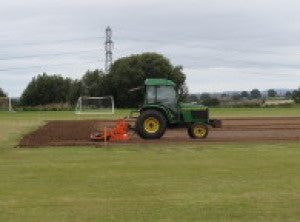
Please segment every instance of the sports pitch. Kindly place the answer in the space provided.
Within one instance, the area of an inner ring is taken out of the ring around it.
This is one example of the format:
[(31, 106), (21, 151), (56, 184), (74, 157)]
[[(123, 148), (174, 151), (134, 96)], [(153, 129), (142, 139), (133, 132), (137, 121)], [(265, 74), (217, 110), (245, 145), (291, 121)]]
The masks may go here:
[[(44, 124), (46, 120), (72, 120), (95, 119), (95, 116), (79, 116), (71, 112), (23, 112), (19, 113), (0, 113), (0, 221), (167, 221), (300, 221), (300, 142), (274, 142), (198, 144), (159, 144), (98, 147), (79, 147), (15, 148), (22, 136)], [(212, 109), (213, 116), (218, 117), (300, 117), (300, 107), (295, 108), (259, 109)], [(129, 110), (118, 110), (114, 118), (125, 117)], [(99, 116), (96, 118), (111, 118), (111, 116)]]

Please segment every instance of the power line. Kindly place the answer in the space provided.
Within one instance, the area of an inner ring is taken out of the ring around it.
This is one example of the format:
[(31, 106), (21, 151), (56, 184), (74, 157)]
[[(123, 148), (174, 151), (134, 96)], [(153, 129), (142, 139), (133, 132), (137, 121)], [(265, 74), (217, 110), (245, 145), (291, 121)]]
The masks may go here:
[(98, 49), (94, 49), (92, 50), (85, 50), (74, 52), (57, 53), (49, 54), (32, 55), (20, 56), (5, 58), (0, 58), (0, 61), (4, 61), (17, 59), (32, 58), (46, 57), (53, 56), (70, 55), (81, 53), (93, 52), (97, 50), (100, 50)]
[[(36, 68), (40, 68), (55, 66), (73, 65), (79, 64), (78, 63), (77, 61), (77, 63), (71, 62), (73, 63), (63, 63), (44, 65), (29, 66), (23, 67), (13, 67), (2, 69), (0, 69), (0, 72), (4, 72), (8, 71), (17, 70), (29, 69)], [(97, 61), (93, 60), (95, 61), (81, 62), (80, 63), (95, 63), (100, 61), (102, 60), (95, 60)]]
[[(92, 52), (99, 49), (91, 50), (86, 50), (75, 52), (64, 52), (48, 54), (18, 56), (6, 58), (0, 58), (1, 61), (7, 61), (16, 59), (33, 58), (45, 57), (52, 56), (71, 55), (75, 54)], [(112, 52), (113, 42), (111, 39), (111, 35), (112, 33), (109, 27), (106, 30), (105, 53), (106, 57), (105, 64), (105, 70), (107, 70), (110, 66), (112, 62)], [(166, 41), (161, 39), (155, 40), (145, 39), (141, 39), (133, 37), (124, 37), (120, 39), (124, 40), (128, 39), (135, 42), (141, 42), (164, 43), (170, 43), (170, 41)], [(223, 51), (223, 49), (227, 50), (236, 51), (240, 52), (247, 53), (247, 50), (222, 47), (214, 46), (205, 46), (200, 44), (196, 44), (196, 46), (204, 47), (210, 49), (214, 49), (219, 51)], [(202, 65), (197, 65), (199, 58), (208, 60), (208, 56), (205, 56), (205, 58), (196, 56), (186, 55), (184, 57), (189, 60), (192, 64), (194, 63), (199, 69)], [(78, 38), (76, 39), (62, 40), (51, 41), (53, 42), (58, 42), (74, 41), (87, 40), (93, 38), (104, 38), (102, 37), (96, 37)], [(15, 67), (4, 69), (0, 69), (0, 71), (7, 71), (12, 70), (32, 68), (42, 67), (44, 66), (39, 66)], [(255, 51), (260, 53), (283, 54), (287, 54), (283, 52), (265, 51), (259, 51)], [(230, 62), (242, 62), (247, 64), (253, 66), (257, 63), (246, 62), (234, 60)], [(289, 67), (296, 66), (294, 65), (279, 64), (273, 63), (270, 65), (275, 65)], [(229, 62), (222, 58), (218, 58), (221, 56), (217, 56), (218, 61), (223, 60), (224, 64)], [(190, 47), (194, 44), (187, 43), (182, 45), (184, 47)]]
[[(210, 46), (199, 43), (192, 43), (190, 40), (189, 43), (185, 43), (181, 42), (180, 44), (185, 47), (192, 48), (194, 48), (198, 46), (202, 48), (205, 48), (213, 50), (222, 51), (231, 51), (243, 53), (258, 53), (267, 54), (280, 55), (278, 54), (287, 55), (295, 55), (299, 56), (300, 54), (300, 53), (297, 52), (293, 53), (287, 52), (283, 52), (268, 50), (264, 50), (244, 49), (240, 49), (231, 47), (217, 46)], [(89, 36), (91, 37), (79, 38), (69, 39), (65, 39), (49, 41), (41, 42), (37, 43), (37, 42), (28, 43), (8, 44), (4, 44), (0, 45), (0, 47), (21, 46), (26, 46), (41, 45), (45, 44), (62, 43), (74, 41), (84, 41), (92, 39), (102, 39), (107, 37), (101, 36)], [(128, 40), (134, 42), (146, 42), (156, 44), (170, 44), (173, 42), (169, 40), (159, 39), (150, 39), (131, 37), (117, 37), (120, 41), (123, 40)], [(178, 44), (176, 43), (174, 42), (174, 44)]]
[(43, 45), (57, 43), (62, 43), (74, 41), (84, 41), (94, 39), (102, 39), (105, 37), (101, 36), (92, 36), (90, 37), (80, 38), (66, 39), (56, 40), (41, 42), (30, 42), (26, 43), (10, 44), (1, 44), (0, 47), (5, 47), (22, 46), (26, 46)]
[[(264, 50), (244, 49), (240, 49), (231, 47), (221, 46), (223, 47), (217, 46), (210, 46), (199, 43), (191, 43), (191, 41), (188, 42), (190, 43), (184, 43), (188, 41), (180, 41), (180, 45), (185, 47), (192, 48), (199, 46), (203, 48), (220, 51), (232, 51), (244, 53), (258, 53), (267, 54), (280, 55), (278, 54), (287, 55), (295, 55), (300, 56), (299, 52), (292, 53), (288, 52), (283, 52), (268, 50)], [(117, 38), (115, 39), (124, 40), (128, 40), (134, 42), (147, 42), (155, 44), (170, 44), (173, 42), (169, 40), (157, 39), (149, 39), (130, 37), (120, 37), (122, 38)], [(174, 41), (174, 44), (178, 45), (177, 41), (176, 44)]]

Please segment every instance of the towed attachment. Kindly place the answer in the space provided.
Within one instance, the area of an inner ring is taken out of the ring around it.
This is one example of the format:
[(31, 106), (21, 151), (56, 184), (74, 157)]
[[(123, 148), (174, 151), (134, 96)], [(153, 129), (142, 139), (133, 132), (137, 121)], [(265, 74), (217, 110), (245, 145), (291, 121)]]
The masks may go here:
[(130, 125), (124, 120), (126, 119), (119, 119), (116, 124), (112, 130), (108, 129), (101, 132), (96, 132), (91, 134), (90, 139), (96, 141), (105, 141), (103, 140), (112, 141), (126, 141), (131, 139), (131, 138), (128, 134)]

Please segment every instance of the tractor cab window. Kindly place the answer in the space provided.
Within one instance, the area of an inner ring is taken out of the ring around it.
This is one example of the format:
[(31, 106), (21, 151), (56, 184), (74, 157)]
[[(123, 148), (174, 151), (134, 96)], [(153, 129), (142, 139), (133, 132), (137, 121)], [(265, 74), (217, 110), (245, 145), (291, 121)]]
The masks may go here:
[(176, 104), (176, 93), (173, 86), (158, 86), (157, 89), (157, 102), (163, 104), (171, 105)]
[(156, 90), (155, 86), (147, 86), (147, 91), (146, 89), (147, 96), (146, 94), (147, 99), (147, 103), (152, 104), (156, 102)]
[(157, 104), (157, 103), (166, 105), (171, 106), (176, 104), (176, 92), (173, 86), (147, 86), (146, 95), (146, 99), (148, 104)]

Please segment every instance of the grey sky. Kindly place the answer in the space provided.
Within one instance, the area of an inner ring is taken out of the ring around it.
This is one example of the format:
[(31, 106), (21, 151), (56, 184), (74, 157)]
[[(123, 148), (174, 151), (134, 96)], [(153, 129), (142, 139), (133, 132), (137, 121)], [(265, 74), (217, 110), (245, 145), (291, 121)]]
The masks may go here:
[(159, 0), (146, 1), (130, 0), (125, 1), (117, 0), (104, 1), (88, 0), (83, 1), (33, 0), (12, 0), (8, 1), (0, 0), (1, 5), (0, 12), (0, 86), (12, 96), (19, 96), (32, 77), (39, 73), (44, 72), (77, 78), (81, 77), (87, 69), (103, 68), (104, 50), (103, 52), (104, 30), (108, 24), (112, 27), (115, 44), (114, 59), (131, 54), (149, 51), (163, 53), (176, 65), (182, 65), (187, 76), (187, 82), (190, 92), (208, 92), (228, 90), (249, 90), (257, 87), (261, 89), (276, 88), (296, 88), (300, 86), (300, 2), (295, 0), (257, 0), (248, 1), (228, 0), (224, 1), (210, 0), (203, 1), (189, 0), (181, 1)]

